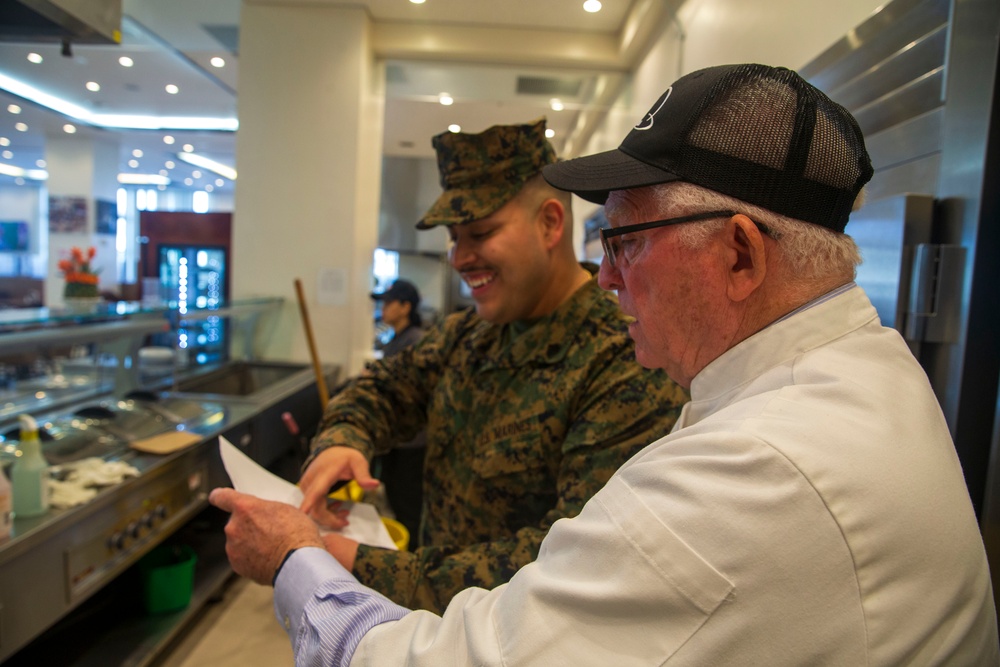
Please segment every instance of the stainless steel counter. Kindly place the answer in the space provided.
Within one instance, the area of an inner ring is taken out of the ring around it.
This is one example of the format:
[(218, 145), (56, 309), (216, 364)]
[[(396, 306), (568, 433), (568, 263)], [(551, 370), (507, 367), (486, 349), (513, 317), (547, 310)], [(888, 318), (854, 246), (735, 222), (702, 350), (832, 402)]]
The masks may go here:
[[(317, 425), (321, 410), (311, 365), (239, 361), (184, 380), (171, 390), (134, 393), (128, 398), (105, 397), (81, 403), (54, 415), (35, 415), (42, 427), (53, 431), (42, 449), (61, 459), (98, 452), (106, 460), (125, 460), (140, 471), (140, 476), (105, 489), (84, 505), (50, 512), (38, 518), (15, 519), (13, 537), (0, 545), (0, 659), (13, 665), (42, 662), (55, 625), (129, 569), (143, 555), (183, 527), (206, 507), (209, 489), (228, 483), (218, 455), (217, 436), (224, 435), (262, 465), (269, 466), (286, 454), (302, 454), (307, 434), (288, 429), (291, 422), (307, 432)], [(136, 646), (116, 649), (128, 656), (125, 664), (144, 665), (195, 609), (189, 609), (172, 623), (143, 623), (144, 630), (116, 634)], [(128, 447), (129, 441), (179, 429), (198, 435), (199, 444), (168, 455), (143, 454)], [(75, 451), (62, 434), (89, 430), (101, 433), (97, 450), (88, 444)], [(66, 664), (113, 664), (100, 657), (110, 644), (96, 636), (92, 650), (84, 650), (80, 659)], [(201, 603), (229, 576), (228, 567), (215, 568), (191, 607)], [(327, 367), (328, 385), (336, 382), (336, 368)]]

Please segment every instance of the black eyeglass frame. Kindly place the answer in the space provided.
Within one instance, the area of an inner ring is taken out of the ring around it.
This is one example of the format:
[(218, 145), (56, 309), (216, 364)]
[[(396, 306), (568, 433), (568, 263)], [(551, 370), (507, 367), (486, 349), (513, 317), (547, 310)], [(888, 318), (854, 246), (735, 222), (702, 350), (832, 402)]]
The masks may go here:
[(729, 210), (717, 210), (678, 217), (629, 225), (613, 228), (600, 228), (600, 236), (603, 249), (611, 267), (615, 267), (617, 252), (608, 240), (629, 233), (644, 231), (651, 229), (689, 222), (693, 222), (710, 219), (735, 216), (736, 212)]

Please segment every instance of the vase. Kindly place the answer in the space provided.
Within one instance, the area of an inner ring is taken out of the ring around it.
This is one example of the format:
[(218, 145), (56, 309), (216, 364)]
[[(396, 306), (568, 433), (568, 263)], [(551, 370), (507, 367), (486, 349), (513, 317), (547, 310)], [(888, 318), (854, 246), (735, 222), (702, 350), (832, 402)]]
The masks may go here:
[(69, 312), (76, 313), (93, 313), (104, 300), (99, 296), (92, 297), (64, 297), (64, 309)]

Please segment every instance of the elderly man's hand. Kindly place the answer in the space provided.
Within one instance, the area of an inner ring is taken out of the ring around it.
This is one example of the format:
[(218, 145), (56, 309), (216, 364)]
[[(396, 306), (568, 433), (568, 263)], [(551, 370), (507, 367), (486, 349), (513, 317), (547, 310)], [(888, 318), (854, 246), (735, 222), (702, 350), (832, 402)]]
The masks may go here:
[(316, 524), (311, 518), (295, 507), (282, 503), (268, 501), (227, 488), (217, 488), (212, 491), (209, 497), (210, 503), (232, 514), (225, 529), (227, 539), (226, 552), (234, 571), (260, 584), (270, 585), (286, 554), (292, 549), (310, 546), (325, 547)]

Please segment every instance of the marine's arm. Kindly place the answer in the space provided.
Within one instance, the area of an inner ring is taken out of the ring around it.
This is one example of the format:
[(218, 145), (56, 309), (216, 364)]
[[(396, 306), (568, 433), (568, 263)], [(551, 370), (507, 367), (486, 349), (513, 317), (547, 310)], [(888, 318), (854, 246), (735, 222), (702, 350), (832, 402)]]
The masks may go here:
[(521, 527), (511, 538), (468, 545), (423, 547), (410, 552), (395, 552), (362, 545), (358, 549), (353, 571), (359, 579), (403, 606), (441, 612), (456, 593), (471, 586), (490, 589), (509, 580), (517, 570), (535, 559), (542, 541), (552, 524), (560, 518), (575, 516), (621, 465), (639, 449), (669, 432), (688, 395), (659, 371), (647, 371), (634, 362), (629, 344), (623, 338), (614, 345), (608, 345), (592, 360), (593, 370), (579, 389), (558, 460), (556, 500), (541, 522)]

